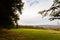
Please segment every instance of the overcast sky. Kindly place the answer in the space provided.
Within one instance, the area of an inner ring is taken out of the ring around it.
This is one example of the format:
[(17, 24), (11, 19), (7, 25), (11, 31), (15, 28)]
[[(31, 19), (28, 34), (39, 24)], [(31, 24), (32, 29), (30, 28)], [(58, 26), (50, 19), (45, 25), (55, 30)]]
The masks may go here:
[(52, 25), (57, 24), (57, 20), (53, 21), (49, 21), (48, 18), (49, 20), (49, 16), (48, 16), (44, 18), (41, 18), (43, 17), (39, 14), (38, 13), (38, 12), (43, 10), (46, 9), (50, 8), (53, 3), (53, 0), (23, 0), (24, 4), (24, 5), (23, 9), (24, 7), (22, 15), (21, 14), (20, 19), (18, 23), (21, 25)]

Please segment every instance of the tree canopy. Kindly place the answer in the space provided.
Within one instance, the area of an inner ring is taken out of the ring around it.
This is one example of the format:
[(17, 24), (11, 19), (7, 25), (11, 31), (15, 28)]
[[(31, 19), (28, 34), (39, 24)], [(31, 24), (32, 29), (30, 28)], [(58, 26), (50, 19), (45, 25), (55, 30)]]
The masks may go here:
[(50, 14), (49, 15), (53, 18), (49, 18), (51, 19), (49, 20), (60, 19), (60, 0), (53, 0), (53, 3), (51, 7), (47, 10), (40, 11), (39, 14), (43, 15), (44, 17), (47, 16), (47, 15), (50, 11)]
[(22, 14), (23, 4), (25, 4), (21, 1), (23, 0), (0, 0), (0, 28), (11, 28), (11, 26), (15, 26), (18, 25), (17, 20), (19, 20), (18, 14), (16, 14), (16, 10), (17, 11), (21, 14)]

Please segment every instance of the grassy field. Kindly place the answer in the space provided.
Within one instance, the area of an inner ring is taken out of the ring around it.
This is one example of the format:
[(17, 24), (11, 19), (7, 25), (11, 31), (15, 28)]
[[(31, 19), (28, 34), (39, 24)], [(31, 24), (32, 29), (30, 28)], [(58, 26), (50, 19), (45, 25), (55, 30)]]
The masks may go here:
[(18, 29), (12, 29), (8, 30), (4, 29), (5, 30), (0, 31), (0, 40), (60, 40), (60, 31), (48, 30), (36, 29), (29, 29), (22, 28)]

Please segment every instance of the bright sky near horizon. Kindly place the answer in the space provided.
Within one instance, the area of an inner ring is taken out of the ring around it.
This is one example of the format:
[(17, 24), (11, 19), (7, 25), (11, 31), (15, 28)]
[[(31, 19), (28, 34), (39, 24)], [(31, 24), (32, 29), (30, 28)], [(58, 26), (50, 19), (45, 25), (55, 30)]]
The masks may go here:
[(49, 16), (44, 17), (46, 18), (41, 18), (43, 17), (39, 14), (38, 13), (38, 12), (43, 10), (46, 9), (50, 8), (53, 3), (53, 0), (22, 0), (24, 3), (24, 7), (22, 15), (21, 14), (20, 19), (18, 23), (21, 25), (52, 25), (57, 24), (56, 19), (55, 21), (51, 21), (47, 20), (49, 19)]

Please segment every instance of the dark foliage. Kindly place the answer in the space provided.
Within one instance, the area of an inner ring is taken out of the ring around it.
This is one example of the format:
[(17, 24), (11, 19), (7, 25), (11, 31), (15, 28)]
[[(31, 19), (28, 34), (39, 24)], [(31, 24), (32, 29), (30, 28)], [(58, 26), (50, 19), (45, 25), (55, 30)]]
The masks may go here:
[(18, 14), (16, 14), (16, 10), (17, 10), (21, 13), (19, 14), (23, 13), (21, 11), (23, 7), (23, 5), (22, 0), (0, 0), (0, 28), (12, 28), (14, 26), (18, 25), (17, 22), (18, 18), (19, 20)]
[(51, 16), (50, 20), (59, 19), (60, 19), (60, 0), (54, 0), (52, 5), (51, 8), (50, 8), (47, 10), (40, 11), (39, 13), (43, 15), (43, 16), (47, 16), (48, 13), (51, 12), (50, 15)]

